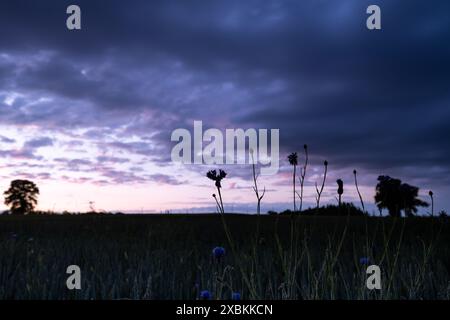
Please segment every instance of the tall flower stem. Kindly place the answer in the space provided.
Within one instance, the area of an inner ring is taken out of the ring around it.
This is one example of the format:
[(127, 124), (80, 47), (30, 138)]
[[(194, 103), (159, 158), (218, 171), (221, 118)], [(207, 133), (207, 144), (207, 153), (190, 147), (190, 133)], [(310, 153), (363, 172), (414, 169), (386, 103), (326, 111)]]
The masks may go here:
[(213, 198), (215, 199), (216, 204), (218, 213), (220, 214), (222, 213), (222, 209), (219, 203), (215, 194), (213, 194)]
[(222, 213), (225, 213), (224, 210), (223, 202), (221, 194), (220, 187), (217, 187), (218, 192), (219, 196), (220, 204)]
[(296, 187), (295, 183), (296, 177), (296, 167), (298, 164), (298, 157), (296, 152), (292, 153), (288, 156), (289, 163), (294, 167), (293, 174), (293, 198), (294, 210), (294, 214), (296, 211), (296, 197), (297, 195), (295, 187)]
[(253, 150), (250, 150), (250, 152), (252, 159), (252, 166), (253, 180), (254, 184), (253, 189), (256, 195), (257, 201), (257, 214), (260, 215), (260, 205), (261, 201), (265, 194), (265, 192), (266, 190), (264, 186), (264, 189), (261, 195), (260, 195), (257, 182), (258, 176), (256, 173), (256, 168), (253, 154)]
[(299, 181), (300, 179), (300, 197), (299, 195), (300, 201), (299, 210), (301, 213), (302, 209), (303, 201), (304, 188), (304, 184), (306, 173), (308, 162), (308, 153), (307, 146), (305, 143), (304, 147), (305, 155), (305, 162), (300, 174)]
[(431, 199), (431, 215), (433, 218), (434, 214), (434, 195), (432, 191), (429, 191), (429, 195)]
[(296, 181), (295, 177), (296, 179), (296, 165), (294, 165), (293, 178), (293, 198), (294, 212), (296, 212), (296, 186), (295, 181)]
[(214, 181), (215, 183), (216, 189), (217, 187), (220, 202), (220, 206), (219, 204), (214, 194), (213, 197), (215, 198), (216, 202), (219, 207), (222, 214), (224, 213), (224, 209), (222, 197), (221, 192), (221, 182), (227, 175), (226, 171), (220, 170), (218, 175), (216, 170), (209, 170), (206, 175), (209, 179)]
[(320, 200), (324, 187), (326, 179), (327, 174), (328, 162), (326, 161), (324, 161), (324, 168), (325, 166), (324, 172), (324, 176), (322, 182), (321, 188), (319, 189), (316, 182), (315, 188), (316, 186), (316, 191), (317, 195), (316, 197), (317, 209), (319, 208), (320, 204)]
[(342, 179), (338, 179), (337, 181), (338, 187), (337, 194), (338, 192), (338, 200), (339, 208), (341, 207), (342, 203), (342, 195), (344, 191), (343, 187), (343, 183)]
[(359, 189), (357, 179), (357, 171), (355, 170), (353, 171), (355, 184), (357, 192), (359, 196), (360, 201), (362, 206), (363, 211), (365, 211), (365, 208), (362, 196)]

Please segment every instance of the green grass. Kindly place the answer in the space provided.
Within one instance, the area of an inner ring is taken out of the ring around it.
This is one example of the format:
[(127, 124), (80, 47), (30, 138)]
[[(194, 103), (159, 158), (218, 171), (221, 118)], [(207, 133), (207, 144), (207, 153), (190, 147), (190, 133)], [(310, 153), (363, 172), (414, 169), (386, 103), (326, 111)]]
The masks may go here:
[[(260, 216), (259, 239), (255, 239), (258, 216), (226, 215), (225, 219), (230, 239), (226, 236), (220, 215), (83, 216), (0, 216), (0, 299), (197, 299), (200, 290), (210, 290), (214, 299), (229, 299), (233, 291), (241, 292), (243, 299), (450, 299), (450, 220), (422, 218), (399, 219), (356, 217), (322, 217)], [(366, 287), (365, 266), (359, 265), (359, 258), (367, 256), (382, 269), (382, 290), (369, 291)], [(66, 290), (66, 267), (72, 264), (80, 265), (82, 272), (82, 290)], [(228, 251), (223, 261), (215, 261), (210, 252), (216, 246), (222, 246)]]

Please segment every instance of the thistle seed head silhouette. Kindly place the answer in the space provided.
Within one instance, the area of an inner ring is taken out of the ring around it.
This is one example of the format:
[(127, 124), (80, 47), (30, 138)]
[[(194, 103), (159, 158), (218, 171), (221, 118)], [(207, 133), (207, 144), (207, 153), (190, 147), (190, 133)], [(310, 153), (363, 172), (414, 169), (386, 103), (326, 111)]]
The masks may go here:
[(297, 152), (293, 152), (295, 153), (291, 153), (288, 157), (289, 163), (294, 166), (298, 165), (298, 157)]
[(338, 191), (337, 191), (339, 195), (342, 195), (344, 191), (343, 188), (343, 181), (340, 179), (339, 179), (336, 181), (338, 185)]

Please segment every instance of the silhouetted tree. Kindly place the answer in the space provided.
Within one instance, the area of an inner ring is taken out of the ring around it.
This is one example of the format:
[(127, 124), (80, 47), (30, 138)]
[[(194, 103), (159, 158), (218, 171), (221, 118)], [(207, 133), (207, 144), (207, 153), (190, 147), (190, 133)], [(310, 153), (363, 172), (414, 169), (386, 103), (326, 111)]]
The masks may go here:
[(4, 192), (5, 198), (5, 204), (11, 208), (11, 214), (24, 214), (31, 213), (34, 209), (37, 204), (37, 195), (39, 194), (39, 190), (36, 185), (32, 182), (27, 180), (16, 180), (12, 181), (8, 190)]
[[(340, 206), (333, 205), (329, 205), (323, 206), (319, 208), (309, 208), (303, 211), (302, 214), (304, 216), (339, 216), (343, 217), (352, 216), (366, 216), (366, 212), (362, 211), (359, 207), (355, 207), (352, 203), (347, 203), (343, 201)], [(280, 215), (285, 215), (290, 213), (290, 210), (280, 213)]]
[(428, 207), (429, 205), (428, 203), (417, 198), (418, 196), (419, 188), (414, 186), (409, 185), (405, 183), (404, 182), (401, 186), (401, 197), (403, 204), (403, 209), (404, 211), (406, 216), (410, 217), (414, 215), (418, 211), (417, 207)]
[(429, 204), (417, 198), (419, 189), (418, 187), (412, 186), (401, 182), (401, 180), (392, 178), (388, 176), (379, 176), (378, 179), (379, 182), (376, 187), (375, 201), (380, 211), (384, 208), (388, 209), (390, 215), (394, 217), (400, 217), (402, 209), (404, 211), (406, 216), (411, 216), (417, 212), (417, 207), (421, 206), (426, 208)]

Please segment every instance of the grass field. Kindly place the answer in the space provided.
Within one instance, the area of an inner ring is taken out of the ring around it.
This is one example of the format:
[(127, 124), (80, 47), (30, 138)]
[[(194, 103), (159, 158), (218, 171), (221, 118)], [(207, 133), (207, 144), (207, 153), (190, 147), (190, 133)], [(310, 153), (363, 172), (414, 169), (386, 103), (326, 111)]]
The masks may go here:
[[(95, 216), (82, 215), (78, 216), (0, 216), (0, 299), (198, 299), (200, 290), (210, 290), (213, 299), (230, 299), (232, 291), (241, 293), (243, 299), (450, 299), (450, 224), (448, 219), (414, 218), (403, 219), (355, 217), (306, 217), (225, 215), (226, 229), (220, 215), (101, 215)], [(366, 265), (360, 263), (360, 257), (370, 257), (370, 264), (379, 264), (382, 274), (382, 289), (370, 291), (366, 287)], [(82, 290), (67, 290), (66, 285), (66, 267), (73, 264), (81, 266)], [(222, 246), (226, 251), (225, 258), (217, 260), (212, 255), (212, 248)]]

